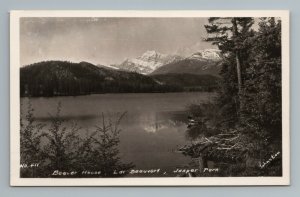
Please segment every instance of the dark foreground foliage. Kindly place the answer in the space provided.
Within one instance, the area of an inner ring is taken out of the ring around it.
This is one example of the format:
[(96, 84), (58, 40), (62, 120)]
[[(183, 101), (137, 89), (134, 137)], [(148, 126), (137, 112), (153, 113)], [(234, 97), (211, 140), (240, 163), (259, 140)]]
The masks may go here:
[[(220, 170), (217, 176), (282, 176), (282, 122), (281, 111), (282, 107), (281, 103), (282, 99), (281, 90), (281, 20), (275, 21), (275, 18), (261, 18), (259, 25), (259, 29), (255, 31), (251, 28), (253, 24), (253, 18), (209, 18), (210, 24), (206, 26), (207, 32), (211, 35), (208, 40), (217, 45), (222, 52), (224, 58), (222, 68), (220, 73), (221, 79), (220, 87), (217, 98), (212, 103), (190, 106), (191, 120), (187, 134), (188, 137), (193, 140), (193, 143), (180, 149), (184, 154), (189, 155), (193, 158), (201, 158), (200, 167), (204, 168), (208, 166), (209, 161), (213, 161), (215, 166), (219, 167)], [(196, 176), (209, 176), (209, 174), (201, 173)]]
[[(27, 112), (25, 116), (21, 116), (21, 130), (20, 135), (21, 149), (21, 177), (26, 178), (36, 178), (57, 177), (61, 178), (74, 177), (114, 177), (125, 176), (128, 171), (135, 166), (131, 163), (123, 163), (119, 157), (119, 152), (118, 148), (119, 142), (119, 134), (121, 131), (118, 127), (125, 113), (121, 114), (118, 120), (113, 121), (109, 118), (105, 118), (103, 114), (100, 118), (100, 122), (91, 133), (87, 133), (86, 138), (78, 135), (84, 131), (74, 123), (69, 124), (72, 126), (66, 126), (66, 122), (60, 117), (61, 107), (59, 102), (56, 114), (51, 117), (51, 125), (43, 125), (36, 123), (33, 114), (33, 110), (29, 101)], [(124, 171), (124, 174), (117, 174), (113, 171)]]

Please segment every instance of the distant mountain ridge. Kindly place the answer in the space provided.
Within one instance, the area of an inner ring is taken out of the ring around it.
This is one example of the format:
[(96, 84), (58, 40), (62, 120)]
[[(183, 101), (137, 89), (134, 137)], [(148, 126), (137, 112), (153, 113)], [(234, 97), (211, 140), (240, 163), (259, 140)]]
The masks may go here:
[(122, 70), (126, 70), (127, 71), (140, 73), (145, 75), (151, 73), (155, 70), (164, 65), (182, 60), (183, 58), (177, 55), (168, 55), (159, 53), (153, 50), (149, 51), (147, 51), (139, 57), (130, 59), (126, 59), (125, 61), (118, 65), (113, 66), (117, 67)]
[(221, 67), (221, 62), (216, 60), (212, 60), (201, 58), (197, 56), (192, 56), (190, 57), (174, 63), (164, 65), (157, 69), (149, 75), (152, 75), (168, 74), (177, 73), (184, 73), (189, 74), (206, 75), (219, 76), (219, 74)]
[(63, 61), (47, 61), (43, 62), (40, 62), (20, 68), (20, 92), (21, 96), (60, 96), (81, 95), (97, 93), (127, 93), (134, 92), (132, 93), (145, 92), (165, 92), (180, 91), (178, 87), (175, 87), (164, 84), (160, 84), (155, 80), (149, 76), (142, 75), (137, 73), (121, 71), (118, 70), (99, 67), (87, 62), (74, 63)]
[(119, 68), (112, 65), (104, 65), (98, 64), (95, 66), (102, 68), (111, 69), (115, 70), (119, 70)]
[(110, 67), (131, 72), (135, 72), (146, 75), (151, 75), (173, 73), (178, 73), (203, 74), (209, 74), (217, 76), (219, 72), (219, 68), (218, 65), (222, 58), (221, 52), (217, 49), (206, 49), (204, 50), (200, 50), (186, 57), (182, 57), (177, 55), (168, 55), (159, 53), (155, 51), (148, 51), (143, 54), (139, 57), (130, 59), (126, 59), (125, 61), (118, 65), (113, 65)]
[(212, 91), (216, 89), (216, 83), (219, 78), (209, 75), (202, 75), (179, 73), (170, 73), (155, 75), (144, 75), (134, 72), (121, 71), (111, 68), (106, 68), (101, 66), (97, 66), (87, 62), (73, 63), (65, 61), (44, 61), (25, 66), (20, 68), (20, 96), (38, 97), (43, 96), (49, 97), (54, 96), (71, 96), (91, 94), (112, 93), (146, 93), (169, 92), (196, 91)]

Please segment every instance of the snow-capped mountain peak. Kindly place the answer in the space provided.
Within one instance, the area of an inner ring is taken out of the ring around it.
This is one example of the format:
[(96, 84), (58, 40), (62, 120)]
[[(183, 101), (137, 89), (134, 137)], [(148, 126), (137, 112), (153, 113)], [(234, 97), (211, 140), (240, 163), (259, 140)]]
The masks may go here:
[(158, 68), (166, 64), (181, 60), (182, 59), (180, 56), (174, 55), (170, 55), (162, 54), (153, 50), (148, 50), (150, 51), (147, 51), (137, 58), (127, 59), (117, 67), (121, 69), (129, 71), (137, 72), (143, 74), (148, 74), (152, 72)]
[(204, 49), (206, 50), (201, 50), (193, 54), (188, 58), (191, 59), (200, 59), (211, 60), (218, 61), (222, 59), (221, 53), (220, 50), (216, 49)]

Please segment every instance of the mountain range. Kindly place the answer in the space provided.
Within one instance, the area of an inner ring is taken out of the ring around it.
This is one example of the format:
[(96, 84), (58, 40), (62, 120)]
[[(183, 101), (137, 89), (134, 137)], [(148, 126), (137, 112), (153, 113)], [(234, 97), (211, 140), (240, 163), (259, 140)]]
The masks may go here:
[(162, 54), (158, 52), (154, 51), (148, 51), (143, 54), (139, 57), (130, 59), (126, 59), (125, 61), (118, 65), (112, 65), (111, 67), (132, 72), (136, 72), (141, 74), (148, 75), (162, 74), (171, 73), (179, 73), (202, 74), (207, 74), (218, 75), (219, 69), (218, 64), (222, 58), (219, 50), (213, 49), (207, 49), (205, 50), (201, 50), (187, 57), (183, 57), (176, 55), (170, 55)]
[(80, 95), (98, 93), (134, 93), (145, 92), (143, 93), (164, 92), (195, 91), (214, 91), (217, 87), (218, 75), (220, 67), (221, 54), (216, 50), (201, 50), (187, 57), (181, 57), (177, 55), (169, 55), (161, 54), (155, 51), (149, 51), (136, 58), (126, 60), (120, 64), (107, 66), (103, 65), (96, 65), (86, 62), (75, 63), (64, 61), (48, 61), (40, 62), (25, 66), (20, 68), (20, 92), (21, 96), (59, 96)]
[(142, 74), (149, 74), (151, 73), (158, 68), (164, 65), (171, 63), (176, 62), (182, 59), (183, 58), (177, 55), (168, 55), (159, 53), (155, 51), (151, 50), (152, 51), (147, 51), (139, 57), (130, 59), (126, 59), (125, 61), (118, 65), (112, 65), (115, 67), (119, 68), (119, 69), (128, 71), (132, 72), (136, 72)]
[(165, 74), (172, 73), (184, 73), (202, 75), (208, 75), (217, 76), (219, 75), (220, 67), (221, 54), (216, 50), (204, 50), (193, 54), (190, 56), (179, 61), (170, 63), (162, 66), (160, 67), (150, 74), (151, 75)]

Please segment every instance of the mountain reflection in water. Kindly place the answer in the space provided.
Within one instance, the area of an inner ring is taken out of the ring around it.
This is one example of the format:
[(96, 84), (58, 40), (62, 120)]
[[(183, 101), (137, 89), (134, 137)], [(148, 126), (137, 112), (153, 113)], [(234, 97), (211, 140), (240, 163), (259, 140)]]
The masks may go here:
[[(80, 135), (85, 136), (87, 131), (91, 132), (100, 121), (100, 116), (102, 113), (107, 117), (111, 117), (113, 121), (122, 113), (126, 111), (127, 113), (120, 123), (121, 128), (119, 149), (121, 159), (125, 162), (133, 162), (138, 169), (150, 169), (159, 168), (168, 171), (172, 171), (178, 168), (188, 166), (192, 159), (174, 151), (179, 147), (189, 143), (186, 138), (187, 120), (186, 108), (189, 104), (205, 102), (210, 99), (213, 95), (212, 93), (188, 92), (190, 93), (166, 93), (115, 94), (91, 95), (84, 96), (70, 97), (36, 98), (30, 98), (34, 111), (34, 115), (37, 120), (46, 124), (50, 123), (50, 118), (49, 114), (55, 114), (57, 103), (60, 101), (62, 105), (61, 117), (68, 122), (64, 124), (74, 121), (83, 129)], [(28, 98), (21, 98), (22, 106), (21, 111), (25, 112), (27, 102)]]

